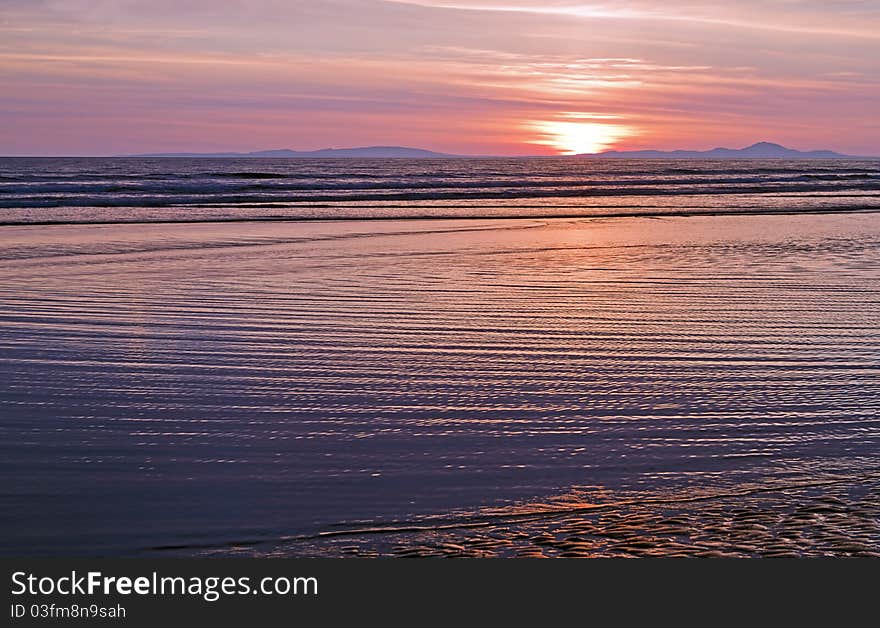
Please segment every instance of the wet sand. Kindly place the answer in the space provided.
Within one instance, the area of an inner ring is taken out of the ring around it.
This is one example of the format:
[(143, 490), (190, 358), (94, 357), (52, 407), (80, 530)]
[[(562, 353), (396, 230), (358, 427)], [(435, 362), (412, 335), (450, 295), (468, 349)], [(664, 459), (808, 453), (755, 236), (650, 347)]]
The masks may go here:
[(417, 522), (409, 531), (403, 523), (364, 532), (334, 530), (323, 537), (202, 550), (205, 557), (213, 554), (255, 556), (496, 558), (500, 557), (563, 558), (711, 557), (715, 558), (880, 557), (880, 472), (853, 478), (834, 476), (778, 484), (737, 486), (723, 492), (692, 492), (651, 498), (643, 496), (622, 502), (606, 501), (614, 497), (598, 489), (584, 488), (547, 503), (521, 505), (503, 512), (480, 512), (456, 522)]
[(0, 527), (0, 554), (133, 556), (174, 555), (727, 555), (866, 555), (877, 551), (877, 481), (880, 435), (880, 213), (665, 218), (351, 221), (279, 223), (21, 226), (0, 228), (0, 505), (7, 515)]

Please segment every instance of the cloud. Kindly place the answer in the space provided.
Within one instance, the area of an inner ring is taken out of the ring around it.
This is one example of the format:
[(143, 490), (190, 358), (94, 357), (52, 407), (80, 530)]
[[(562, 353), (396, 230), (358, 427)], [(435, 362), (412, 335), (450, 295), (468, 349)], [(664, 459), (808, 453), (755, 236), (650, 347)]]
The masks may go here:
[(880, 6), (869, 0), (843, 0), (833, 3), (790, 0), (744, 0), (735, 3), (709, 0), (659, 2), (655, 0), (624, 0), (616, 2), (594, 2), (571, 0), (554, 0), (538, 2), (534, 0), (396, 0), (404, 4), (475, 11), (487, 11), (569, 16), (579, 18), (617, 18), (646, 21), (681, 21), (693, 23), (724, 25), (736, 28), (820, 34), (835, 34), (879, 39), (880, 35), (870, 24), (880, 16)]
[(634, 0), (616, 3), (437, 0), (386, 2), (378, 0), (240, 0), (236, 2), (145, 0), (0, 0), (0, 78), (11, 97), (0, 102), (0, 152), (51, 150), (53, 137), (64, 138), (66, 151), (89, 152), (225, 148), (263, 148), (263, 142), (305, 148), (364, 143), (420, 144), (452, 152), (529, 152), (537, 139), (535, 124), (570, 122), (575, 118), (611, 121), (639, 132), (616, 138), (626, 146), (680, 145), (698, 148), (724, 141), (735, 144), (769, 136), (797, 144), (834, 138), (833, 148), (853, 152), (878, 152), (880, 143), (873, 112), (880, 110), (880, 9), (875, 2), (736, 2)]

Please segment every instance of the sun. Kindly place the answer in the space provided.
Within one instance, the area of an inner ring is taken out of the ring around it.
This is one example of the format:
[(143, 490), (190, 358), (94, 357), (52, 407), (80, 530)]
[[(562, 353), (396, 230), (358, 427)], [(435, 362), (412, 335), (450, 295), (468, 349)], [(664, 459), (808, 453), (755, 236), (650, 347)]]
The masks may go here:
[(554, 147), (564, 154), (596, 153), (605, 150), (621, 139), (633, 135), (635, 130), (624, 125), (592, 122), (543, 121), (535, 123), (533, 127), (541, 137), (533, 142)]

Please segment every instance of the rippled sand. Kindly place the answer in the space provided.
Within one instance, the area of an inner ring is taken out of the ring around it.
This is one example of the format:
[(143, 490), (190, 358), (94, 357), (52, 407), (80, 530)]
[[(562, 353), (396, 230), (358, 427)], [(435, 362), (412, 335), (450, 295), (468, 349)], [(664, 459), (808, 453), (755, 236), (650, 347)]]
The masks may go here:
[[(880, 222), (877, 214), (568, 220), (484, 220), (3, 227), (0, 249), (0, 460), (0, 553), (118, 555), (228, 553), (532, 554), (867, 553), (878, 549), (876, 475), (880, 448)], [(594, 511), (436, 533), (435, 522), (548, 503), (557, 495), (571, 495), (576, 504), (616, 504)], [(322, 536), (331, 531), (384, 527), (396, 520), (431, 529), (424, 538), (408, 533), (393, 542)], [(822, 487), (793, 487), (815, 479), (852, 480)], [(696, 492), (720, 496), (700, 502), (680, 500)], [(774, 492), (742, 493), (741, 488), (782, 487)]]

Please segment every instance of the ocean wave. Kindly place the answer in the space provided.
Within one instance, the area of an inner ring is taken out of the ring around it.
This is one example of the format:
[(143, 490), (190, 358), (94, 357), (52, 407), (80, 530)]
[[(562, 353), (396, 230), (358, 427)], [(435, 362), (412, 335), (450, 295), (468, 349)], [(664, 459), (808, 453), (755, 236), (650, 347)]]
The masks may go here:
[(224, 204), (234, 205), (268, 201), (296, 203), (316, 203), (382, 201), (423, 201), (487, 199), (579, 198), (594, 197), (726, 195), (743, 195), (815, 192), (880, 192), (880, 181), (864, 183), (812, 184), (806, 183), (759, 185), (675, 186), (599, 187), (590, 186), (561, 188), (536, 186), (488, 188), (484, 185), (473, 188), (398, 189), (380, 188), (265, 189), (261, 188), (224, 192), (206, 188), (196, 193), (153, 192), (147, 193), (124, 192), (117, 188), (110, 188), (88, 194), (74, 194), (52, 193), (11, 195), (0, 199), (0, 208), (121, 207), (161, 207)]

